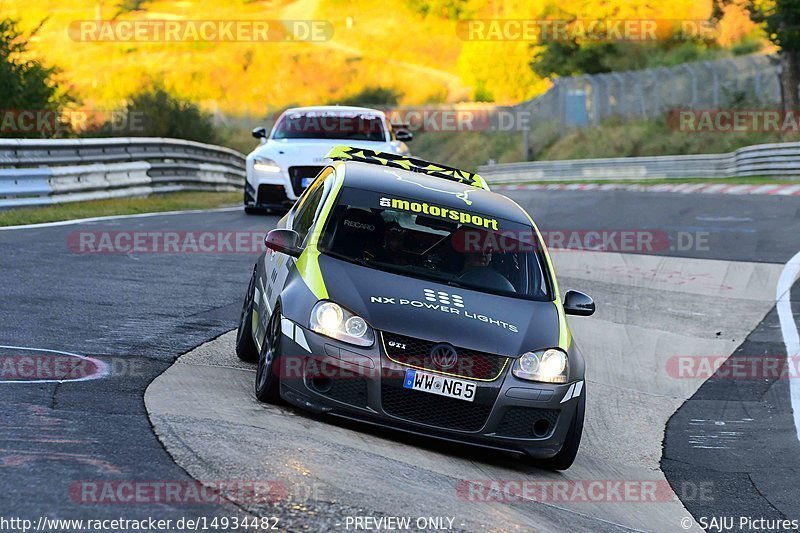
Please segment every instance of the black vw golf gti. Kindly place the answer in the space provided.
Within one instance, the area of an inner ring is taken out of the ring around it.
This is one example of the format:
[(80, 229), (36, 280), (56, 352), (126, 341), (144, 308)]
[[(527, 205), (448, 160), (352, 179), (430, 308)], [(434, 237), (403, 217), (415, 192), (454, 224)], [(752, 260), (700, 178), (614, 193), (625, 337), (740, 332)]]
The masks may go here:
[(265, 239), (267, 251), (258, 258), (245, 298), (237, 338), (237, 354), (241, 359), (258, 363), (255, 389), (258, 400), (272, 402), (284, 400), (302, 408), (428, 436), (524, 454), (554, 469), (566, 469), (573, 463), (580, 443), (585, 407), (584, 360), (572, 339), (565, 315), (591, 315), (596, 307), (590, 297), (575, 291), (559, 292), (550, 258), (531, 216), (512, 200), (490, 191), (481, 176), (419, 159), (340, 146), (327, 155), (330, 162)]

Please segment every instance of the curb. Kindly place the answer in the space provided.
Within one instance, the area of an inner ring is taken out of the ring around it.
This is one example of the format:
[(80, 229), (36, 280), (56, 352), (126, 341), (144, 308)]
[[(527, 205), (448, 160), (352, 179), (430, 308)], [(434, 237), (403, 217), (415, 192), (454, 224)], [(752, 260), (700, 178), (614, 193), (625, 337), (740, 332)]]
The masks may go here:
[(610, 183), (608, 184), (549, 184), (497, 185), (491, 188), (495, 191), (520, 190), (559, 190), (582, 191), (588, 190), (603, 191), (612, 191), (616, 190), (644, 192), (655, 192), (693, 194), (697, 193), (714, 194), (761, 195), (800, 196), (800, 184), (731, 185), (727, 184), (700, 183), (692, 184), (675, 184), (649, 185)]

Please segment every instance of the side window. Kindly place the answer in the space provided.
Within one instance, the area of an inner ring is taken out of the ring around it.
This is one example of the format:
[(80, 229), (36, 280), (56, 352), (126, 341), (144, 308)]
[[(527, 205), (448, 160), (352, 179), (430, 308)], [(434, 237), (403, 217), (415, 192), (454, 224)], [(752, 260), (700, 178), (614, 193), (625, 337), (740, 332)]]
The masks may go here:
[(309, 230), (313, 224), (317, 210), (324, 196), (325, 189), (324, 185), (326, 178), (331, 172), (327, 171), (316, 179), (304, 194), (302, 199), (297, 208), (292, 221), (292, 229), (299, 234), (301, 242), (305, 241)]

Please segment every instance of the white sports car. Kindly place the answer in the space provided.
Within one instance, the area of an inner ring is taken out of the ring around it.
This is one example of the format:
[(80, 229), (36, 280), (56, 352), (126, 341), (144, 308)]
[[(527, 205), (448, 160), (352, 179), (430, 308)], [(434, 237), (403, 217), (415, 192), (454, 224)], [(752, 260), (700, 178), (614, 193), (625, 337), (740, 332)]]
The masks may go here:
[(263, 126), (253, 129), (253, 136), (260, 140), (260, 145), (247, 156), (244, 208), (248, 214), (275, 210), (284, 211), (290, 207), (324, 167), (324, 157), (334, 146), (344, 144), (353, 147), (404, 155), (410, 155), (405, 142), (412, 140), (412, 133), (401, 126), (391, 124), (383, 112), (371, 108), (340, 106), (318, 106), (287, 109), (278, 119), (269, 135)]

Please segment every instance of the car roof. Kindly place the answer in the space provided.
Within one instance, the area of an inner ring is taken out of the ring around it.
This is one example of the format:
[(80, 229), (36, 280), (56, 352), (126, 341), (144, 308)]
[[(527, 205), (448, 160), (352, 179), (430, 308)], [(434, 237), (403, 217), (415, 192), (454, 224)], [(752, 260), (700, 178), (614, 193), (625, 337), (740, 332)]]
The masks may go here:
[[(484, 189), (423, 173), (355, 161), (338, 162), (345, 166), (343, 187), (370, 191), (410, 199), (416, 199), (459, 210), (489, 215), (530, 226), (530, 219), (518, 204), (504, 196)], [(467, 204), (462, 198), (465, 191), (471, 204)]]
[(342, 106), (334, 105), (332, 106), (313, 106), (289, 108), (284, 111), (284, 114), (295, 113), (320, 112), (337, 113), (368, 113), (377, 115), (385, 118), (385, 113), (376, 109), (356, 106)]

